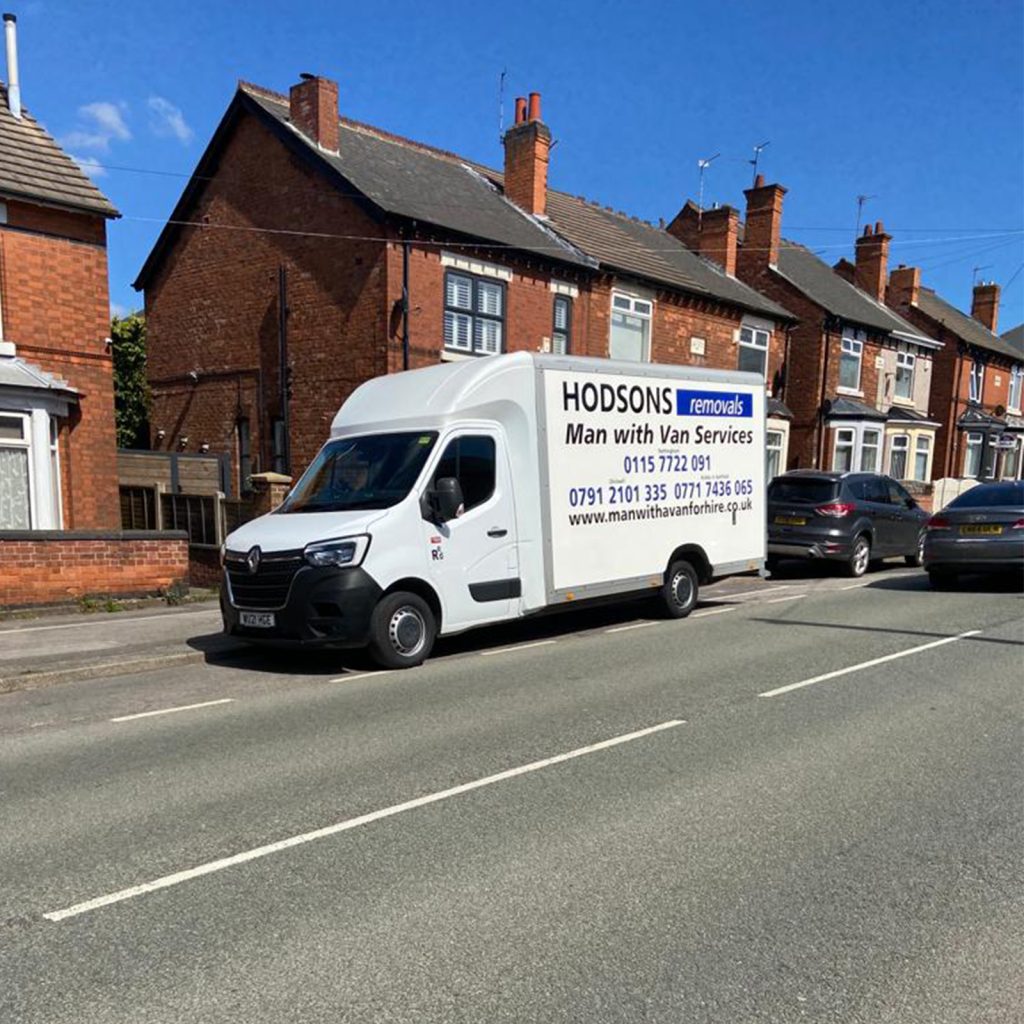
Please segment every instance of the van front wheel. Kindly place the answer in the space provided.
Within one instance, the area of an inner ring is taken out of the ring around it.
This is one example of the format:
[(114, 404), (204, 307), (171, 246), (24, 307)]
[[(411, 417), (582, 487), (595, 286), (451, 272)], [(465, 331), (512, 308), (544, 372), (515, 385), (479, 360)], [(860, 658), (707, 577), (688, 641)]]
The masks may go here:
[(416, 594), (405, 592), (387, 594), (376, 606), (371, 620), (369, 650), (372, 658), (381, 668), (400, 669), (418, 666), (429, 656), (435, 640), (437, 629), (435, 616), (426, 602)]
[(661, 593), (661, 606), (666, 615), (671, 618), (686, 618), (697, 604), (699, 586), (698, 576), (692, 565), (685, 561), (676, 561), (669, 567)]

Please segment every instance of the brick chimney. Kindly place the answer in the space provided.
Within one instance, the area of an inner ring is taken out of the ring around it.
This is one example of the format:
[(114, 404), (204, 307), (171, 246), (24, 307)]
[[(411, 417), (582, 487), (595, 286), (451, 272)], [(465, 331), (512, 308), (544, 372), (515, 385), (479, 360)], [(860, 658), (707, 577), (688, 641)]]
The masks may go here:
[(729, 276), (736, 277), (739, 211), (727, 205), (702, 212), (698, 249), (700, 254), (720, 265)]
[(896, 308), (904, 308), (917, 305), (919, 300), (921, 277), (920, 268), (906, 266), (901, 264), (890, 273), (887, 295), (887, 303)]
[(988, 330), (995, 334), (997, 330), (1000, 296), (1000, 286), (993, 282), (987, 284), (983, 282), (975, 285), (973, 292), (971, 316), (982, 323)]
[(289, 89), (289, 114), (292, 125), (303, 134), (325, 150), (337, 153), (339, 148), (339, 92), (337, 82), (327, 78), (303, 73), (300, 77), (301, 81)]
[(667, 226), (665, 230), (692, 251), (699, 251), (699, 208), (692, 200), (688, 200), (679, 212)]
[(889, 245), (892, 237), (885, 233), (883, 223), (879, 220), (872, 229), (870, 224), (865, 226), (862, 236), (855, 241), (855, 284), (880, 302), (884, 302), (887, 276)]
[(753, 188), (743, 191), (747, 202), (743, 245), (738, 252), (738, 261), (742, 276), (746, 273), (755, 273), (768, 267), (777, 265), (779, 256), (783, 199), (787, 189), (777, 184), (765, 185), (763, 175), (758, 174)]
[(515, 124), (505, 133), (504, 188), (506, 197), (529, 214), (543, 216), (546, 212), (547, 179), (551, 136), (549, 128), (541, 121), (541, 96), (535, 92), (529, 94), (529, 101), (521, 97), (515, 101)]

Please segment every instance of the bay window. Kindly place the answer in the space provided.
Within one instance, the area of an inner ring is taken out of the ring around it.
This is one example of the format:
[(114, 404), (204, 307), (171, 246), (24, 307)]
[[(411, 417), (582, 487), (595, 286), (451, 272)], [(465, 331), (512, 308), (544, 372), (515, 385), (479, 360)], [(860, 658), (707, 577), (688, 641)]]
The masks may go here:
[(981, 470), (983, 449), (983, 435), (979, 433), (967, 433), (966, 440), (963, 476), (970, 478), (979, 478)]
[(620, 292), (613, 292), (609, 345), (610, 358), (630, 361), (645, 362), (650, 360), (651, 328), (653, 309), (653, 302)]
[(32, 518), (31, 437), (29, 417), (25, 414), (2, 412), (0, 416), (0, 529), (15, 530), (27, 530), (31, 528)]
[(781, 473), (782, 469), (781, 462), (784, 436), (782, 431), (766, 430), (766, 479), (770, 481)]
[(915, 456), (914, 475), (913, 479), (923, 482), (927, 482), (928, 478), (928, 466), (930, 450), (930, 438), (926, 435), (918, 435), (915, 444)]
[(889, 465), (889, 475), (898, 480), (907, 479), (907, 465), (910, 437), (906, 434), (897, 434), (892, 437), (891, 441)]
[(881, 434), (880, 430), (870, 429), (865, 429), (862, 433), (861, 455), (859, 469), (864, 472), (877, 472), (879, 464), (879, 453)]
[(856, 434), (855, 430), (851, 428), (838, 428), (835, 433), (835, 447), (833, 461), (833, 470), (840, 472), (852, 471), (854, 467), (854, 457)]

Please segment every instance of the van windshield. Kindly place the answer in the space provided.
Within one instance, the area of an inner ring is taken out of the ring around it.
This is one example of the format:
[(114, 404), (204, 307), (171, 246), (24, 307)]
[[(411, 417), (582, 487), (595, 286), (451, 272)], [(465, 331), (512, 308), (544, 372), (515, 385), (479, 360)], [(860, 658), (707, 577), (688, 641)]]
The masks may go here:
[(277, 512), (282, 513), (305, 513), (388, 508), (403, 500), (417, 480), (437, 437), (437, 432), (416, 432), (359, 436), (330, 442), (318, 454)]

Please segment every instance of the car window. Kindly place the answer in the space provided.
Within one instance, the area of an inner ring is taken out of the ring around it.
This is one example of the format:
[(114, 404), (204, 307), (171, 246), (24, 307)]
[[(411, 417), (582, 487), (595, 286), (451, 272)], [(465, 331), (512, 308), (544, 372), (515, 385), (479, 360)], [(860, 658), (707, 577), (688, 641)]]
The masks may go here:
[(865, 500), (873, 503), (884, 504), (890, 504), (890, 498), (889, 489), (883, 477), (870, 477), (865, 479), (864, 483), (865, 489)]
[(434, 482), (445, 477), (453, 477), (459, 480), (463, 495), (465, 512), (485, 502), (493, 495), (495, 489), (496, 467), (496, 446), (492, 437), (467, 435), (453, 439), (445, 449), (434, 474)]
[(770, 501), (781, 502), (791, 502), (805, 504), (821, 504), (834, 500), (838, 493), (839, 487), (838, 483), (829, 479), (792, 477), (781, 476), (774, 479), (769, 486), (768, 495)]
[(1009, 482), (977, 485), (959, 496), (949, 503), (947, 508), (978, 507), (1024, 507), (1024, 483), (1014, 483)]
[(854, 500), (867, 500), (867, 481), (863, 478), (854, 478), (846, 481), (845, 490), (848, 497)]
[(901, 506), (908, 506), (912, 499), (910, 494), (899, 484), (895, 481), (889, 479), (888, 483), (889, 497), (892, 503)]

